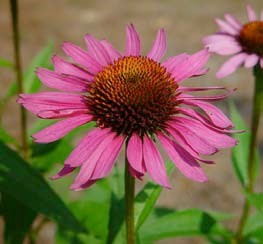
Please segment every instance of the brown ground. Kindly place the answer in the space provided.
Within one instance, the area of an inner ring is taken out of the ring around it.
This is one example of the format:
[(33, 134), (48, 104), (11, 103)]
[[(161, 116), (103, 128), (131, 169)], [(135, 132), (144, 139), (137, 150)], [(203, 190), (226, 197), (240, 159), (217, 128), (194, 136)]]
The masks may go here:
[[(222, 17), (225, 12), (233, 13), (244, 22), (246, 18), (244, 10), (245, 5), (243, 1), (216, 0), (212, 1), (206, 0), (199, 1), (193, 0), (178, 1), (174, 0), (137, 0), (133, 1), (123, 0), (88, 0), (59, 0), (55, 1), (49, 0), (43, 1), (25, 0), (20, 2), (20, 15), (21, 19), (23, 67), (27, 66), (34, 55), (52, 39), (55, 44), (55, 53), (61, 53), (59, 46), (63, 41), (70, 41), (80, 45), (84, 45), (83, 37), (87, 32), (101, 39), (106, 38), (122, 51), (124, 49), (125, 39), (125, 27), (127, 23), (134, 23), (140, 33), (144, 52), (148, 51), (158, 28), (164, 27), (168, 34), (168, 56), (184, 52), (194, 52), (202, 48), (201, 40), (203, 36), (213, 33), (216, 29), (213, 19), (217, 17)], [(230, 151), (226, 150), (212, 157), (218, 163), (205, 169), (210, 181), (205, 184), (196, 184), (182, 177), (179, 173), (175, 173), (172, 179), (173, 188), (170, 192), (165, 189), (157, 204), (180, 209), (197, 207), (239, 214), (242, 203), (242, 198), (239, 185), (233, 174), (229, 158)], [(208, 75), (193, 80), (185, 84), (200, 86), (225, 85), (232, 88), (238, 87), (238, 91), (232, 96), (238, 104), (242, 115), (249, 121), (253, 85), (251, 72), (243, 69), (228, 77), (223, 80), (217, 80), (214, 74), (224, 59), (213, 56), (209, 63), (210, 71)], [(0, 1), (0, 26), (1, 30), (0, 41), (0, 56), (12, 60), (12, 54), (9, 7), (7, 1)], [(17, 106), (14, 101), (9, 106), (4, 115), (4, 125), (11, 130), (12, 135), (18, 136), (18, 121), (15, 113)], [(0, 95), (4, 94), (5, 89), (14, 77), (9, 71), (1, 70), (0, 77)], [(157, 242), (162, 244), (169, 243), (183, 244), (192, 243), (204, 243), (200, 238), (193, 239), (179, 238), (181, 239), (168, 240)], [(38, 244), (54, 243), (52, 239), (52, 228), (48, 227), (43, 230)], [(263, 4), (261, 0), (254, 0), (250, 1), (257, 10), (263, 9)], [(261, 125), (260, 137), (262, 142), (262, 127)]]

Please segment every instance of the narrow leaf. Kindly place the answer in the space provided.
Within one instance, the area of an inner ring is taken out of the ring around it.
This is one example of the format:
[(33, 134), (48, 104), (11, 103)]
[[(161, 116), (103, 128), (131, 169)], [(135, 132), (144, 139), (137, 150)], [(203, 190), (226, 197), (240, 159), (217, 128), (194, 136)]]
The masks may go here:
[(9, 68), (13, 68), (14, 66), (12, 62), (8, 60), (1, 58), (0, 59), (0, 67)]
[(34, 168), (23, 160), (19, 155), (1, 142), (0, 143), (0, 191), (10, 195), (11, 196), (34, 211), (41, 213), (54, 220), (60, 225), (67, 229), (78, 232), (85, 231), (84, 227), (82, 226), (57, 195)]

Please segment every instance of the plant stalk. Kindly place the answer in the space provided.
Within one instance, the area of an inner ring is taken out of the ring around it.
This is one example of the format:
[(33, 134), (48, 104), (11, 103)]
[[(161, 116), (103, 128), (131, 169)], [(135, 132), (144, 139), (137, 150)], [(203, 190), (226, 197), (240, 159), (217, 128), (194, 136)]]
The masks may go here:
[[(10, 0), (10, 8), (12, 20), (13, 43), (14, 55), (15, 73), (18, 86), (18, 95), (22, 93), (23, 93), (23, 76), (20, 53), (20, 42), (19, 21), (19, 16), (17, 0)], [(20, 105), (20, 109), (21, 141), (21, 148), (22, 154), (25, 159), (27, 159), (28, 155), (27, 131), (27, 119), (26, 110), (21, 106)]]
[[(127, 154), (125, 156), (125, 211), (126, 231), (126, 236), (127, 244), (133, 244), (135, 243), (135, 239), (134, 220), (134, 203), (135, 185), (135, 181), (134, 177), (130, 174), (129, 169), (129, 164)], [(127, 141), (126, 143), (126, 150), (127, 148)]]
[[(261, 113), (263, 109), (263, 69), (258, 65), (254, 67), (255, 84), (253, 102), (253, 108), (251, 120), (251, 129), (250, 146), (249, 150), (248, 173), (248, 183), (245, 189), (249, 194), (254, 193), (255, 179), (255, 162), (257, 143), (257, 136), (260, 118)], [(237, 243), (241, 243), (242, 239), (243, 231), (250, 213), (251, 206), (248, 200), (246, 199), (244, 204), (242, 213), (236, 234), (235, 240), (236, 238)]]

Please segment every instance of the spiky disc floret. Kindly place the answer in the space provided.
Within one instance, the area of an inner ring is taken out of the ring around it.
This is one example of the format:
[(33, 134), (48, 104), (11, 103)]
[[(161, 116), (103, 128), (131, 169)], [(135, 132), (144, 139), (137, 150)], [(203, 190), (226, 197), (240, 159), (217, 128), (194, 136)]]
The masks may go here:
[(106, 128), (110, 128), (119, 134), (130, 135), (135, 132), (141, 135), (148, 133), (153, 133), (163, 128), (166, 122), (175, 112), (175, 107), (177, 103), (176, 98), (176, 92), (177, 86), (170, 74), (160, 64), (153, 60), (146, 57), (136, 56), (130, 56), (121, 58), (110, 65), (96, 75), (89, 91), (88, 101), (89, 107), (99, 127)]

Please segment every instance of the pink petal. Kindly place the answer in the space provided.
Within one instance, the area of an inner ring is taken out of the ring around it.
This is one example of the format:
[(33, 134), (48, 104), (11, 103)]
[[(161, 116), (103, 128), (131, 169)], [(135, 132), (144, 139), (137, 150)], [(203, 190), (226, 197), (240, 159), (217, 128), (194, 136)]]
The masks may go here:
[(263, 70), (263, 56), (260, 60), (260, 65)]
[(204, 49), (190, 56), (184, 61), (181, 63), (179, 67), (175, 68), (172, 72), (172, 76), (175, 80), (177, 82), (183, 81), (184, 80), (192, 76), (193, 76), (201, 70), (208, 60), (210, 55), (207, 49)]
[(221, 42), (217, 42), (209, 44), (206, 46), (208, 47), (210, 52), (214, 52), (220, 55), (229, 55), (237, 53), (241, 51), (242, 49), (240, 45), (235, 41), (219, 41)]
[(130, 174), (135, 178), (141, 180), (142, 180), (142, 176), (143, 178), (144, 174), (138, 172), (130, 166), (129, 169)]
[(198, 182), (203, 182), (207, 181), (207, 178), (197, 161), (186, 151), (180, 146), (174, 142), (172, 141), (167, 137), (161, 134), (158, 134), (158, 137), (163, 147), (167, 153), (170, 158), (179, 170), (188, 178)]
[(96, 74), (103, 69), (102, 68), (102, 67), (100, 63), (99, 63), (93, 58), (85, 51), (81, 48), (73, 44), (69, 43), (64, 43), (62, 47), (62, 48), (67, 55), (72, 58), (75, 62), (80, 64), (88, 68), (88, 69), (91, 73)]
[(216, 73), (216, 77), (220, 79), (229, 75), (236, 71), (237, 68), (242, 65), (245, 60), (247, 56), (248, 55), (244, 53), (240, 53), (232, 57), (222, 65), (218, 72)]
[(80, 170), (71, 188), (72, 189), (76, 187), (78, 187), (82, 185), (88, 180), (90, 180), (96, 166), (100, 157), (101, 157), (104, 151), (109, 147), (110, 147), (114, 140), (114, 138), (116, 135), (117, 134), (111, 132), (107, 134), (106, 134), (100, 144), (95, 148), (93, 150), (85, 161), (85, 162), (82, 163)]
[(228, 34), (233, 35), (238, 35), (239, 31), (227, 22), (224, 21), (220, 19), (216, 19), (216, 23), (217, 23), (220, 29), (220, 31), (221, 31)]
[(183, 125), (179, 123), (176, 121), (171, 121), (173, 122), (169, 122), (169, 125), (174, 129), (166, 128), (166, 129), (173, 137), (177, 139), (178, 137), (178, 133), (184, 138), (188, 145), (190, 145), (197, 153), (205, 155), (210, 155), (215, 153), (218, 151), (215, 147), (210, 144), (205, 140), (194, 132), (195, 131), (190, 130)]
[(76, 169), (76, 167), (72, 167), (68, 165), (65, 164), (63, 168), (55, 175), (51, 177), (49, 177), (53, 180), (55, 180), (65, 176), (69, 174)]
[(252, 21), (250, 22), (255, 21), (257, 20), (257, 18), (256, 14), (253, 8), (249, 5), (246, 6), (247, 12), (247, 13), (249, 21)]
[(88, 50), (90, 54), (97, 62), (103, 66), (106, 66), (111, 63), (111, 59), (108, 53), (102, 44), (95, 38), (90, 35), (86, 35), (85, 38), (86, 43), (88, 48)]
[(174, 69), (180, 66), (180, 64), (181, 64), (188, 58), (189, 58), (190, 55), (186, 54), (187, 53), (183, 53), (174, 57), (168, 58), (163, 64), (162, 62), (162, 66), (164, 66), (167, 70), (167, 71), (171, 73)]
[(143, 166), (143, 150), (142, 141), (140, 137), (135, 133), (131, 136), (131, 137), (128, 142), (127, 151), (127, 156), (129, 163), (132, 167), (134, 169), (138, 172), (142, 173), (143, 174), (145, 173), (145, 169)]
[(184, 92), (191, 92), (200, 91), (215, 90), (228, 90), (224, 87), (219, 86), (203, 87), (185, 87), (181, 86), (177, 88), (177, 91)]
[(105, 40), (102, 40), (101, 43), (103, 45), (105, 49), (108, 53), (111, 59), (112, 64), (115, 60), (117, 60), (122, 57), (122, 56), (119, 51), (118, 51), (114, 48), (113, 47), (110, 43)]
[(164, 29), (160, 29), (158, 33), (155, 41), (151, 50), (148, 54), (147, 57), (148, 57), (158, 62), (165, 54), (167, 49), (166, 36), (165, 30)]
[(20, 98), (16, 101), (21, 104), (27, 109), (33, 113), (37, 115), (42, 112), (47, 111), (45, 112), (52, 111), (57, 111), (57, 113), (62, 110), (71, 110), (70, 114), (76, 110), (81, 109), (87, 110), (87, 106), (84, 101), (83, 96), (76, 94), (65, 93), (55, 92), (41, 92), (43, 93), (29, 94), (22, 94), (21, 93)]
[(74, 76), (69, 75), (65, 75), (59, 74), (53, 71), (48, 70), (43, 68), (38, 68), (36, 73), (39, 78), (42, 82), (42, 83), (51, 88), (53, 88), (58, 89), (63, 91), (78, 92), (82, 92), (87, 91), (88, 87), (88, 83), (87, 80), (84, 80)]
[(77, 146), (65, 161), (65, 164), (72, 166), (70, 167), (75, 167), (79, 166), (88, 159), (88, 158), (94, 151), (102, 142), (105, 138), (111, 134), (109, 129), (104, 129), (96, 128), (91, 131), (79, 142)]
[(88, 180), (88, 181), (81, 185), (80, 186), (76, 185), (72, 184), (74, 185), (71, 185), (70, 189), (76, 191), (80, 191), (85, 189), (89, 187), (98, 181), (96, 180)]
[(112, 169), (117, 157), (118, 157), (119, 153), (121, 149), (125, 138), (122, 136), (116, 136), (111, 143), (102, 153), (99, 159), (96, 164), (96, 166), (93, 173), (91, 177), (91, 179), (99, 179), (105, 177), (109, 174)]
[(227, 118), (227, 117), (220, 109), (213, 105), (209, 103), (203, 101), (189, 100), (188, 100), (184, 102), (186, 104), (197, 107), (201, 108), (207, 115), (214, 125), (223, 128), (233, 127), (233, 124), (231, 120)]
[(143, 143), (143, 157), (145, 162), (145, 166), (147, 171), (153, 180), (159, 184), (167, 188), (171, 188), (171, 187), (168, 180), (163, 160), (158, 150), (152, 140), (147, 137), (149, 136), (144, 136)]
[(72, 109), (60, 109), (46, 110), (38, 112), (37, 115), (39, 118), (48, 119), (58, 119), (70, 117), (89, 113), (89, 110), (87, 109), (76, 108)]
[(138, 34), (135, 29), (135, 27), (131, 24), (132, 25), (128, 25), (126, 29), (126, 43), (125, 56), (136, 56), (140, 55), (140, 39)]
[(204, 39), (203, 37), (203, 42), (205, 45), (210, 44), (212, 44), (216, 42), (222, 42), (229, 41), (231, 42), (236, 40), (236, 38), (232, 36), (225, 34), (221, 33), (223, 34), (216, 34), (208, 36), (207, 35)]
[(68, 62), (64, 60), (57, 56), (55, 56), (52, 58), (53, 64), (54, 62), (55, 71), (58, 73), (70, 75), (78, 77), (89, 81), (93, 80), (94, 76), (92, 75), (87, 71), (79, 67), (74, 64)]
[(235, 29), (240, 30), (242, 28), (242, 24), (240, 23), (238, 19), (233, 16), (229, 14), (225, 14), (225, 18), (228, 23), (232, 25)]
[(92, 115), (87, 114), (84, 114), (77, 116), (66, 119), (58, 122), (36, 133), (32, 136), (35, 140), (35, 142), (43, 143), (47, 143), (58, 140), (75, 128), (79, 126), (87, 123), (91, 121), (92, 117)]
[(263, 9), (260, 14), (260, 20), (263, 21)]
[(258, 63), (259, 59), (258, 55), (254, 54), (249, 54), (251, 55), (248, 55), (245, 61), (244, 65), (246, 68), (250, 68), (254, 66)]

